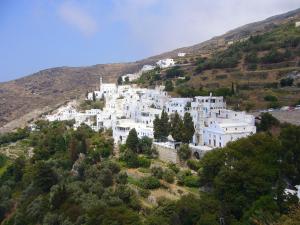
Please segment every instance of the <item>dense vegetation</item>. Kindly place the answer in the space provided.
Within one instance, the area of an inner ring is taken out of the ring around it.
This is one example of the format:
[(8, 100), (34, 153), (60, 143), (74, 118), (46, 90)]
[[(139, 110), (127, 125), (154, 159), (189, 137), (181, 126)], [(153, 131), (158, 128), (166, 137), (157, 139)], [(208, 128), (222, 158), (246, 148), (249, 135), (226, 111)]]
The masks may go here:
[[(59, 122), (50, 123), (41, 121), (37, 123), (37, 131), (30, 132), (25, 129), (27, 135), (19, 136), (20, 130), (8, 136), (19, 138), (6, 139), (6, 143), (25, 138), (27, 143), (34, 148), (34, 157), (22, 156), (10, 163), (0, 175), (0, 219), (4, 220), (3, 224), (112, 224), (179, 224), (218, 225), (222, 220), (227, 224), (281, 224), (297, 224), (300, 212), (297, 207), (298, 201), (296, 197), (285, 193), (284, 188), (300, 184), (300, 127), (287, 124), (281, 124), (268, 113), (262, 115), (258, 134), (229, 144), (224, 148), (209, 152), (199, 161), (192, 159), (187, 145), (182, 145), (178, 153), (182, 161), (187, 160), (187, 164), (192, 170), (180, 168), (174, 164), (169, 164), (167, 168), (151, 164), (158, 154), (151, 146), (153, 141), (146, 137), (139, 139), (134, 128), (130, 133), (125, 145), (120, 146), (120, 159), (113, 157), (113, 143), (110, 132), (95, 132), (83, 125), (74, 132), (70, 127), (71, 123)], [(142, 204), (142, 199), (150, 195), (150, 191), (164, 186), (162, 181), (193, 188), (201, 188), (200, 197), (193, 195), (185, 195), (178, 200), (158, 199), (157, 205), (150, 208)], [(150, 174), (139, 179), (127, 175), (126, 168), (138, 168), (148, 170)], [(7, 157), (0, 155), (0, 169), (7, 163)], [(198, 171), (197, 175), (191, 171)]]

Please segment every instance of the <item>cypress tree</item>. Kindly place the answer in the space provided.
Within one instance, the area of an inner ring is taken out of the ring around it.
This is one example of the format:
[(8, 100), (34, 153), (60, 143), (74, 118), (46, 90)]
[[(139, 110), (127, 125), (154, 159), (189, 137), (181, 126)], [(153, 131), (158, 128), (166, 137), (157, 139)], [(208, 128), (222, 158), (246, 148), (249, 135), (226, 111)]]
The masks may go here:
[(171, 134), (174, 140), (179, 142), (182, 141), (183, 137), (183, 131), (184, 125), (182, 120), (177, 112), (171, 117)]
[(161, 128), (160, 130), (161, 124), (160, 126), (161, 121), (159, 117), (159, 116), (156, 115), (154, 120), (153, 123), (154, 135), (154, 139), (159, 140), (161, 140)]
[(190, 114), (191, 113), (186, 112), (184, 115), (183, 121), (183, 125), (182, 140), (185, 143), (189, 143), (192, 139), (195, 131), (194, 126), (193, 120)]
[(169, 134), (170, 129), (169, 128), (169, 117), (167, 113), (163, 110), (161, 115), (160, 124), (161, 139), (164, 140), (166, 140)]

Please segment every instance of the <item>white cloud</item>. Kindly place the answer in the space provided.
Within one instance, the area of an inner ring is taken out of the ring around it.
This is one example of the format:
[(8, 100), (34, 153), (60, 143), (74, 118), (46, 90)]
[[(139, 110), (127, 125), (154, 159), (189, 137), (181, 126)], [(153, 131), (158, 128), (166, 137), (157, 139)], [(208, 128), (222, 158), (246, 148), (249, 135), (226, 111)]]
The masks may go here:
[(75, 28), (79, 31), (84, 35), (89, 37), (90, 36), (91, 36), (97, 32), (98, 26), (96, 21), (88, 12), (78, 5), (75, 4), (68, 1), (61, 4), (58, 10), (59, 14), (63, 21)]
[(151, 50), (150, 54), (153, 54), (169, 50), (202, 42), (216, 35), (220, 35), (229, 30), (248, 23), (264, 19), (264, 18), (285, 12), (299, 7), (299, 0), (239, 0), (183, 0), (113, 0), (114, 4), (114, 15), (115, 19), (124, 23), (129, 27), (133, 40)]

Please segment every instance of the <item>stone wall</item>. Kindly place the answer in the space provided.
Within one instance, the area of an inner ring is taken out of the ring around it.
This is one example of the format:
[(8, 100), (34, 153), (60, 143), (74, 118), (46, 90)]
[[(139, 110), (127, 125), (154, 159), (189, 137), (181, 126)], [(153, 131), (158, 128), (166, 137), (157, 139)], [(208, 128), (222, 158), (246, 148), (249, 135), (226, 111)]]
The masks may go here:
[(153, 146), (156, 148), (159, 155), (159, 159), (166, 162), (179, 163), (179, 158), (177, 154), (177, 150), (174, 148), (170, 146), (164, 145), (164, 143), (153, 143)]

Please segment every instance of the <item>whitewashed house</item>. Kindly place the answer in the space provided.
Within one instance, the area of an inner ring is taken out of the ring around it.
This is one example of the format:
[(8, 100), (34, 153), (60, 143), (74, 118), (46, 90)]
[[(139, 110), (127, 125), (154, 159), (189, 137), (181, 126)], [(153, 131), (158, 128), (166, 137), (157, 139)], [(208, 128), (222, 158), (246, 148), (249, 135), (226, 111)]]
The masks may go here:
[(186, 53), (180, 52), (179, 54), (178, 52), (178, 57), (185, 57), (186, 55)]
[(137, 79), (141, 76), (141, 73), (136, 73), (132, 74), (127, 74), (120, 77), (122, 77), (122, 81), (125, 82), (127, 79), (130, 83), (131, 82)]
[(131, 85), (121, 85), (102, 83), (102, 78), (100, 78), (100, 90), (95, 92), (98, 98), (104, 98), (105, 104), (103, 110), (97, 109), (93, 109), (82, 112), (78, 112), (75, 108), (70, 106), (62, 107), (56, 114), (47, 116), (47, 119), (51, 121), (58, 120), (75, 120), (75, 129), (83, 123), (97, 131), (101, 129), (112, 129), (115, 143), (125, 143), (130, 130), (135, 128), (140, 138), (144, 136), (153, 138), (153, 122), (156, 116), (160, 116), (164, 109), (170, 116), (176, 112), (182, 117), (186, 113), (190, 113), (194, 123), (195, 129), (195, 133), (191, 143), (192, 149), (201, 155), (214, 148), (223, 147), (229, 142), (237, 140), (255, 133), (254, 117), (243, 112), (238, 112), (226, 109), (226, 104), (223, 97), (209, 96), (199, 96), (192, 98), (172, 98), (164, 90), (164, 86), (159, 86), (154, 89), (141, 88)]
[(167, 68), (171, 67), (175, 65), (175, 63), (174, 59), (169, 58), (160, 60), (155, 64), (158, 64), (156, 65), (163, 69), (166, 68)]
[(144, 65), (141, 70), (141, 72), (147, 72), (155, 69), (155, 66), (149, 65)]

